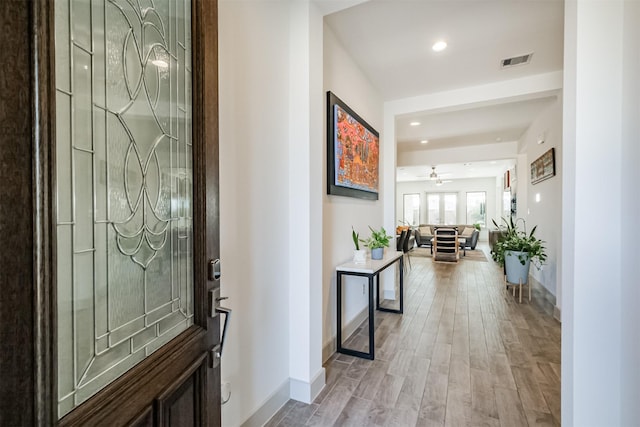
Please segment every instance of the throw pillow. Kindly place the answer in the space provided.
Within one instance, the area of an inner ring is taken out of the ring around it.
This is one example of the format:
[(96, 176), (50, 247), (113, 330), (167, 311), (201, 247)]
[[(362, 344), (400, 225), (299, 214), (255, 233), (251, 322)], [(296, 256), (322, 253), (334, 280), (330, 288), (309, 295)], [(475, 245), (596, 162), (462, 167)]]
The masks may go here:
[(466, 227), (460, 236), (460, 237), (469, 238), (473, 235), (473, 231), (476, 229), (473, 227)]
[(431, 228), (427, 226), (428, 227), (419, 227), (419, 231), (421, 236), (427, 236), (432, 235), (431, 230)]

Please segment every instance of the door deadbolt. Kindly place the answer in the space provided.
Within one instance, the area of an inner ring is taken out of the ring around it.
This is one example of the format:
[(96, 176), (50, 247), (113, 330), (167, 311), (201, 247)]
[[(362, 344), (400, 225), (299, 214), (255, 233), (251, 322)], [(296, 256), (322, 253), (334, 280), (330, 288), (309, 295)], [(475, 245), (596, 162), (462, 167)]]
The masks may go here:
[(211, 281), (219, 281), (221, 277), (220, 259), (216, 259), (214, 260), (210, 260), (208, 266), (208, 280)]

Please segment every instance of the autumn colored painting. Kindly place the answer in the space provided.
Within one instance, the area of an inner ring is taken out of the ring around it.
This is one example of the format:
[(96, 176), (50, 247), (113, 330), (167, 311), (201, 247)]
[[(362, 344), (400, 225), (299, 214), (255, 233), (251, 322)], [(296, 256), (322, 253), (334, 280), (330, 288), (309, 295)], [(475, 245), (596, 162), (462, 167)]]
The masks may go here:
[(379, 138), (340, 106), (334, 104), (335, 136), (334, 140), (335, 148), (335, 185), (372, 192), (378, 192), (379, 160)]
[(334, 94), (328, 90), (327, 99), (327, 194), (334, 195), (360, 198), (370, 200), (378, 200), (379, 166), (379, 133)]

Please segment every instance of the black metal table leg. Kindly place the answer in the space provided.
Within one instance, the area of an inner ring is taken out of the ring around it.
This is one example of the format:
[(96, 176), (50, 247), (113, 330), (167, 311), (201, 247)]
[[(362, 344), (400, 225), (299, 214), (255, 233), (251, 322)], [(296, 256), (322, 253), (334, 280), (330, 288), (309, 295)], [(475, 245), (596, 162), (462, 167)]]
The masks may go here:
[[(375, 309), (382, 311), (396, 313), (403, 313), (404, 296), (403, 283), (403, 256), (401, 255), (392, 261), (381, 266), (377, 269), (366, 272), (363, 271), (337, 270), (336, 285), (337, 293), (336, 297), (337, 301), (337, 352), (371, 360), (374, 360), (375, 350)], [(343, 347), (342, 338), (342, 280), (344, 275), (364, 277), (367, 277), (369, 290), (368, 303), (369, 319), (368, 323), (369, 345), (369, 352), (363, 352)], [(399, 260), (399, 288), (400, 294), (399, 309), (395, 309), (385, 308), (380, 306), (380, 296), (379, 273)], [(376, 305), (374, 310), (374, 286), (375, 290)]]
[(343, 352), (342, 341), (342, 277), (343, 273), (338, 271), (337, 276), (337, 352)]

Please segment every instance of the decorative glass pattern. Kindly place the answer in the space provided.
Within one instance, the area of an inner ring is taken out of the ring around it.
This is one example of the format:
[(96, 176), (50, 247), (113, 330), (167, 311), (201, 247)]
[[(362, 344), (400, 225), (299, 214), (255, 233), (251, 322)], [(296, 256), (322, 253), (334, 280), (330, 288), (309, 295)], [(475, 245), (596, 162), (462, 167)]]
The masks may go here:
[(193, 324), (192, 233), (191, 54), (191, 0), (55, 0), (57, 116), (57, 172), (58, 364), (58, 413), (61, 417)]

